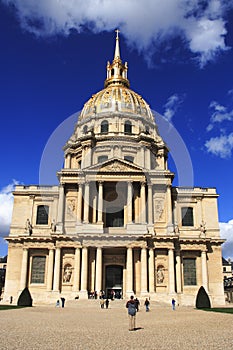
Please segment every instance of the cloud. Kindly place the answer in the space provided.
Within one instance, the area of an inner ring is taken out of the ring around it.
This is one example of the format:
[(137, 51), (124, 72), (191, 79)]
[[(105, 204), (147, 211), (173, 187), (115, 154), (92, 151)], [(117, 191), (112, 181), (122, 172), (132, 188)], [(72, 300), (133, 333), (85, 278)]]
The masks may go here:
[[(209, 106), (209, 107), (212, 112), (210, 119), (210, 123), (207, 127), (206, 129), (207, 131), (211, 131), (218, 122), (219, 124), (225, 121), (232, 121), (233, 119), (233, 109), (230, 108), (222, 105), (216, 101), (212, 101)], [(228, 91), (228, 95), (230, 94)]]
[(164, 114), (163, 114), (166, 119), (170, 122), (179, 107), (183, 102), (185, 95), (183, 94), (172, 94), (168, 99), (165, 105), (164, 106), (165, 110)]
[(128, 44), (144, 54), (148, 57), (148, 52), (152, 57), (161, 44), (169, 42), (174, 38), (181, 38), (186, 49), (187, 47), (198, 61), (201, 68), (209, 61), (213, 60), (219, 52), (227, 50), (225, 39), (227, 33), (226, 22), (225, 18), (229, 9), (233, 7), (232, 1), (228, 6), (224, 0), (213, 0), (207, 1), (169, 0), (165, 1), (155, 0), (119, 0), (114, 4), (108, 0), (74, 0), (70, 1), (64, 0), (1, 0), (6, 5), (11, 6), (13, 5), (20, 23), (23, 28), (37, 36), (69, 35), (74, 30), (81, 32), (86, 29), (90, 30), (95, 33), (106, 31), (111, 31), (119, 26)]
[(9, 230), (11, 221), (13, 205), (13, 197), (12, 190), (13, 192), (15, 185), (19, 183), (15, 180), (13, 180), (10, 184), (5, 187), (0, 189), (0, 237), (2, 236), (3, 237), (9, 234)]
[(220, 156), (220, 158), (226, 159), (231, 157), (231, 153), (233, 148), (233, 133), (228, 134), (230, 135), (223, 135), (211, 138), (205, 142), (205, 146), (207, 150), (208, 153), (212, 153), (213, 155)]
[(220, 234), (221, 238), (226, 239), (226, 241), (222, 246), (222, 254), (225, 259), (231, 258), (232, 261), (233, 259), (233, 220), (231, 220), (227, 223), (219, 223), (220, 229)]

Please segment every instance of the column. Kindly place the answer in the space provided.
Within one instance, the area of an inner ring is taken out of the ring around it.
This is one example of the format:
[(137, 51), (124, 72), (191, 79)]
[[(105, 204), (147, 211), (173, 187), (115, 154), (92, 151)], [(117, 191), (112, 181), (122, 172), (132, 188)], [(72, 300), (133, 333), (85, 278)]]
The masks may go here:
[(152, 248), (150, 248), (149, 253), (149, 293), (153, 293), (155, 292), (154, 283), (154, 249)]
[(102, 248), (100, 247), (98, 247), (96, 253), (96, 275), (95, 286), (95, 290), (96, 290), (98, 294), (102, 288)]
[(24, 289), (27, 285), (27, 278), (28, 262), (28, 250), (27, 248), (23, 248), (22, 262), (21, 271), (20, 288), (20, 290), (24, 290)]
[(175, 292), (175, 280), (174, 261), (174, 251), (173, 249), (169, 249), (168, 252), (169, 271), (169, 293), (172, 294)]
[(53, 249), (49, 249), (48, 263), (47, 280), (47, 291), (52, 291), (53, 276), (54, 260), (54, 249), (52, 248)]
[(87, 283), (88, 265), (88, 249), (87, 247), (83, 247), (82, 250), (82, 256), (81, 273), (81, 291), (83, 292), (87, 292)]
[(126, 267), (127, 273), (126, 278), (127, 276), (126, 293), (129, 295), (133, 294), (133, 263), (132, 265), (133, 259), (133, 254), (132, 249), (133, 248), (129, 247), (127, 249), (127, 258)]
[(140, 209), (141, 223), (144, 224), (146, 223), (146, 203), (145, 186), (145, 182), (141, 182), (141, 190), (140, 195), (141, 199), (140, 204)]
[(141, 251), (141, 295), (146, 294), (148, 293), (147, 286), (147, 250), (146, 248), (142, 248)]
[(84, 223), (89, 223), (89, 196), (90, 186), (89, 182), (86, 182), (85, 185), (84, 203)]
[(59, 247), (57, 247), (55, 253), (55, 260), (54, 271), (54, 275), (53, 290), (55, 291), (59, 291), (60, 287), (60, 277), (61, 253), (61, 248)]
[(152, 225), (153, 223), (153, 197), (152, 188), (152, 184), (148, 184), (148, 224)]
[(132, 223), (132, 199), (133, 201), (132, 194), (133, 196), (132, 189), (132, 184), (129, 180), (128, 184), (127, 197), (127, 224)]
[(93, 209), (92, 222), (95, 223), (97, 222), (96, 214), (97, 204), (97, 196), (95, 195), (93, 199)]
[(65, 168), (71, 168), (71, 155), (69, 152), (66, 156), (65, 161)]
[(103, 182), (100, 181), (99, 183), (98, 200), (98, 223), (102, 223), (103, 219), (102, 217), (103, 213)]
[(208, 291), (208, 277), (207, 266), (207, 262), (206, 251), (202, 251), (201, 254), (202, 270), (202, 284), (206, 291), (207, 293)]
[(77, 218), (77, 222), (80, 223), (81, 223), (82, 217), (82, 206), (83, 190), (83, 186), (82, 184), (78, 184), (79, 188), (78, 189), (78, 203)]
[(73, 287), (73, 291), (79, 291), (80, 277), (80, 248), (76, 248), (75, 251), (74, 268), (73, 272), (74, 270)]
[(177, 293), (181, 293), (181, 287), (182, 289), (181, 282), (181, 264), (180, 251), (177, 251), (176, 254), (176, 279)]
[(64, 213), (64, 201), (65, 197), (64, 190), (64, 185), (62, 184), (60, 184), (59, 191), (58, 207), (57, 222), (58, 225), (63, 225)]

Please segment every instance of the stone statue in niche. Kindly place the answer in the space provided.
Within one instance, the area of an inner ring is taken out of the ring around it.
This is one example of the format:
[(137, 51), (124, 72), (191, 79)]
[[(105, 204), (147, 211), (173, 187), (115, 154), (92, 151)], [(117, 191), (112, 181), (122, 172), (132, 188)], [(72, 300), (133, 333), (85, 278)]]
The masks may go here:
[(157, 283), (159, 284), (163, 283), (164, 279), (164, 275), (163, 268), (162, 266), (159, 266), (157, 270)]
[(65, 283), (69, 283), (71, 279), (72, 273), (72, 269), (70, 265), (66, 265), (64, 268), (63, 281)]
[(27, 219), (25, 225), (25, 230), (28, 234), (29, 233), (30, 236), (32, 234), (32, 230), (33, 228), (31, 224), (29, 219)]
[(51, 230), (52, 232), (56, 232), (56, 224), (54, 219), (51, 224)]

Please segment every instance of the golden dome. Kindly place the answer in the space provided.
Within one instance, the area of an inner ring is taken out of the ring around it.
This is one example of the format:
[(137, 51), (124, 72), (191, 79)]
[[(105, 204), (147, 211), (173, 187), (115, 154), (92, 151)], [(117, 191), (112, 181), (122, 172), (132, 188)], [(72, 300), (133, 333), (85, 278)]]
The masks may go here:
[(118, 85), (110, 85), (106, 88), (100, 91), (91, 97), (85, 104), (79, 117), (79, 121), (92, 116), (102, 113), (115, 113), (113, 112), (130, 113), (136, 115), (140, 115), (145, 117), (152, 121), (154, 121), (153, 115), (149, 106), (141, 96), (135, 92), (128, 88), (120, 84)]
[(118, 112), (143, 116), (151, 121), (155, 121), (153, 115), (149, 106), (141, 96), (129, 88), (129, 81), (127, 78), (127, 73), (128, 67), (126, 61), (123, 65), (120, 55), (119, 38), (118, 31), (117, 29), (116, 43), (114, 57), (112, 64), (107, 63), (107, 77), (104, 84), (105, 88), (94, 95), (86, 102), (79, 117), (79, 121), (103, 113), (113, 113)]

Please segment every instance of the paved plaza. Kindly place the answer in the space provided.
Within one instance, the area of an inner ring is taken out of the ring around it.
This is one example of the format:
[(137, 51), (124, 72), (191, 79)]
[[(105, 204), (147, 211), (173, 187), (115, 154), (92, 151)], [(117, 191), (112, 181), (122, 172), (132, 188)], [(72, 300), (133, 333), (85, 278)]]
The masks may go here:
[(195, 349), (202, 350), (220, 349), (218, 350), (233, 349), (233, 334), (232, 330), (233, 320), (233, 315), (197, 310), (190, 307), (177, 307), (176, 311), (172, 311), (170, 305), (160, 305), (152, 301), (150, 312), (146, 312), (143, 306), (137, 314), (136, 331), (128, 332), (128, 319), (124, 301), (120, 300), (111, 301), (108, 309), (101, 309), (98, 300), (74, 301), (66, 302), (65, 309), (57, 308), (53, 305), (49, 306), (36, 306), (28, 308), (0, 311), (1, 350), (10, 349), (28, 349), (32, 350), (41, 349), (62, 349), (66, 350), (73, 349), (88, 350), (101, 349), (158, 349), (163, 350), (174, 349)]

